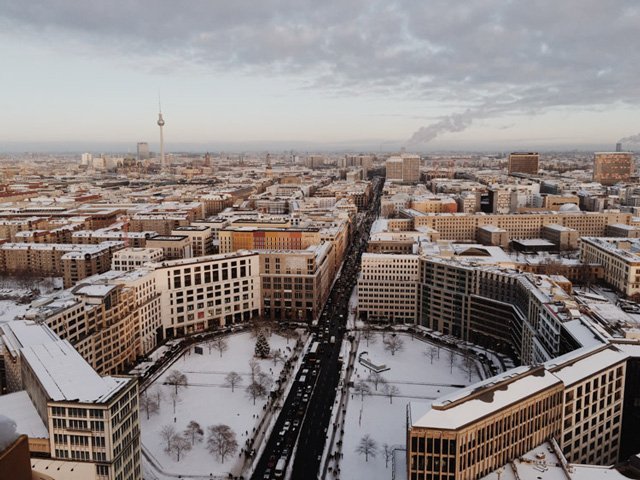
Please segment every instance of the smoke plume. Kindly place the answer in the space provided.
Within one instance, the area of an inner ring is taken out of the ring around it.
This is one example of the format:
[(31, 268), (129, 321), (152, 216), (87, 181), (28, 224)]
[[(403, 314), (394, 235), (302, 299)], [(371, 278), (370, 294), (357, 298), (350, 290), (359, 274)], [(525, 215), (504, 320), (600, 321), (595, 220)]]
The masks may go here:
[(640, 143), (640, 134), (636, 134), (631, 136), (622, 138), (617, 142), (622, 143), (627, 143), (636, 144)]

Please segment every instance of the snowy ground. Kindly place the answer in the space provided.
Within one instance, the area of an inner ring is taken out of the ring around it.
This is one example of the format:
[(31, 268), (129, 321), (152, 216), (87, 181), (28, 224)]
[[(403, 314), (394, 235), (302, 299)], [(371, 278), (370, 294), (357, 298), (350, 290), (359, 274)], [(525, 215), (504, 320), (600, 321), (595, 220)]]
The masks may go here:
[(38, 299), (38, 295), (33, 293), (32, 289), (39, 291), (41, 296), (47, 295), (51, 293), (56, 289), (62, 289), (62, 278), (57, 277), (35, 278), (31, 280), (23, 279), (17, 279), (10, 277), (0, 277), (0, 323), (11, 321), (24, 315), (29, 308), (31, 301)]
[[(368, 351), (370, 360), (376, 364), (386, 364), (390, 369), (382, 374), (388, 383), (397, 387), (401, 393), (391, 400), (382, 394), (382, 386), (378, 385), (378, 393), (370, 382), (373, 395), (365, 396), (363, 402), (358, 395), (350, 396), (347, 410), (342, 452), (344, 456), (339, 462), (340, 474), (329, 473), (326, 479), (343, 478), (341, 479), (364, 478), (371, 480), (389, 480), (392, 474), (391, 463), (385, 469), (385, 457), (381, 449), (385, 443), (392, 447), (405, 448), (406, 430), (406, 406), (409, 401), (426, 402), (451, 392), (461, 386), (481, 380), (475, 367), (472, 372), (470, 382), (468, 370), (463, 366), (463, 358), (455, 353), (453, 369), (451, 371), (449, 351), (441, 347), (439, 358), (435, 357), (432, 364), (429, 356), (424, 353), (432, 345), (408, 334), (398, 334), (404, 342), (404, 350), (392, 355), (384, 349), (382, 333), (376, 333), (369, 342), (369, 346), (364, 338), (360, 339), (358, 353)], [(361, 438), (368, 433), (377, 443), (379, 451), (375, 458), (366, 462), (364, 457), (355, 452)], [(356, 361), (354, 374), (351, 379), (354, 383), (367, 378), (370, 371)], [(403, 478), (404, 464), (398, 463), (399, 475), (395, 478)], [(396, 451), (396, 461), (404, 458), (404, 452)]]
[[(267, 399), (257, 399), (255, 407), (251, 398), (247, 397), (245, 390), (249, 383), (250, 371), (248, 361), (253, 358), (255, 340), (249, 331), (226, 337), (229, 349), (221, 355), (215, 349), (210, 353), (204, 344), (204, 354), (187, 353), (180, 358), (148, 388), (160, 388), (164, 397), (159, 414), (153, 415), (147, 420), (145, 411), (141, 411), (142, 447), (151, 454), (163, 472), (177, 475), (181, 474), (209, 476), (224, 475), (231, 471), (235, 473), (240, 471), (244, 458), (240, 459), (237, 453), (222, 464), (206, 450), (206, 430), (208, 426), (222, 423), (230, 426), (235, 433), (239, 444), (242, 448), (263, 414), (263, 408)], [(179, 462), (164, 451), (164, 443), (160, 435), (162, 427), (169, 424), (174, 425), (180, 434), (191, 420), (197, 421), (205, 432), (204, 441), (195, 445)], [(178, 370), (187, 375), (189, 386), (181, 391), (180, 399), (174, 415), (170, 394), (172, 386), (161, 385), (172, 370)], [(291, 354), (287, 347), (293, 348), (296, 340), (288, 340), (275, 334), (268, 339), (272, 352), (280, 348), (288, 359)], [(234, 370), (243, 376), (243, 383), (232, 393), (230, 388), (224, 386), (226, 374)], [(262, 371), (271, 374), (275, 380), (282, 369), (282, 363), (274, 364), (273, 359), (259, 360)], [(145, 461), (145, 474), (150, 478), (167, 478), (158, 471), (148, 472), (149, 464)]]

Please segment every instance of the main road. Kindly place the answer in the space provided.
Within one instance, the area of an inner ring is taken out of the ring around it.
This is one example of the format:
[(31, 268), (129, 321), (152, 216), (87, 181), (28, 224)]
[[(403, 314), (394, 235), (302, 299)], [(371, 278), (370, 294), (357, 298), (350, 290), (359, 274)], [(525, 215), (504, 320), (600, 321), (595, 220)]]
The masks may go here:
[(376, 176), (373, 181), (373, 196), (363, 216), (359, 215), (351, 241), (345, 253), (345, 258), (340, 275), (334, 284), (317, 325), (313, 329), (318, 351), (308, 353), (296, 375), (296, 380), (284, 403), (263, 453), (257, 463), (252, 479), (259, 480), (283, 478), (283, 472), (293, 457), (291, 480), (308, 480), (318, 476), (322, 454), (327, 437), (332, 408), (336, 398), (340, 371), (340, 354), (342, 339), (346, 330), (349, 297), (356, 283), (361, 256), (366, 247), (371, 226), (379, 213), (381, 192), (385, 179)]

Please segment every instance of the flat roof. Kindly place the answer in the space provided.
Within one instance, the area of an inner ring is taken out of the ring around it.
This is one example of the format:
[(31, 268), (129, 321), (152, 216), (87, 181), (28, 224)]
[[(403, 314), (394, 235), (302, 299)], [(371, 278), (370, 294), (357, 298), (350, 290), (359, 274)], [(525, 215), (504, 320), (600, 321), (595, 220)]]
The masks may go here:
[(28, 346), (21, 350), (24, 361), (30, 366), (51, 401), (73, 401), (91, 403), (98, 403), (105, 402), (131, 380), (130, 378), (101, 377), (80, 355), (67, 340), (63, 340)]
[(31, 438), (49, 438), (49, 432), (35, 408), (27, 392), (24, 390), (4, 395), (0, 395), (0, 412), (5, 416), (12, 420), (16, 423), (16, 433), (23, 434)]

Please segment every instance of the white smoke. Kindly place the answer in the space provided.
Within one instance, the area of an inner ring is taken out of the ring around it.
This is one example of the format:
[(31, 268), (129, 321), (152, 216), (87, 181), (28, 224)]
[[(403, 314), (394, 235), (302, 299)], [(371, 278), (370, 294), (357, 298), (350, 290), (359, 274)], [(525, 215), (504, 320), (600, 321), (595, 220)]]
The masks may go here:
[(424, 126), (417, 130), (408, 141), (409, 144), (422, 144), (427, 143), (443, 133), (454, 132), (459, 132), (468, 128), (472, 123), (475, 118), (479, 116), (477, 112), (468, 109), (461, 113), (453, 114), (443, 118), (437, 122), (427, 126)]
[(16, 430), (16, 423), (11, 419), (3, 415), (0, 415), (0, 452), (3, 450), (17, 439), (19, 435)]

